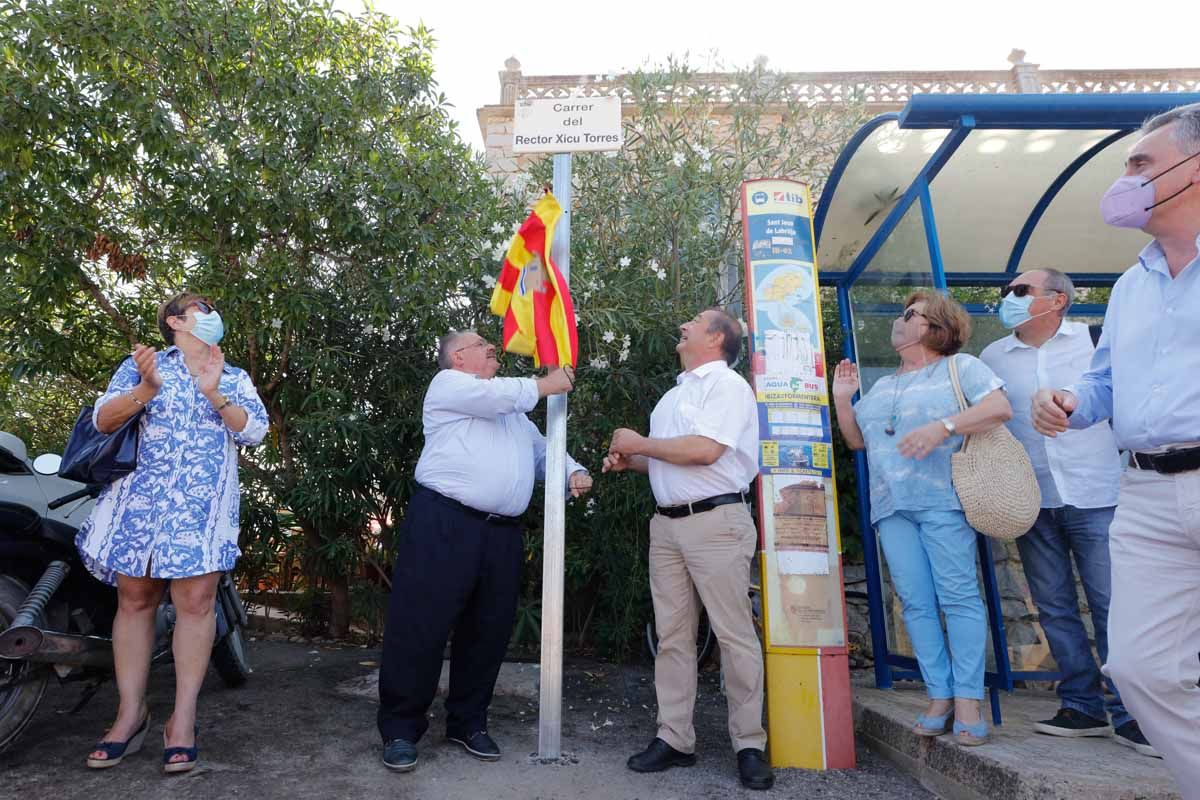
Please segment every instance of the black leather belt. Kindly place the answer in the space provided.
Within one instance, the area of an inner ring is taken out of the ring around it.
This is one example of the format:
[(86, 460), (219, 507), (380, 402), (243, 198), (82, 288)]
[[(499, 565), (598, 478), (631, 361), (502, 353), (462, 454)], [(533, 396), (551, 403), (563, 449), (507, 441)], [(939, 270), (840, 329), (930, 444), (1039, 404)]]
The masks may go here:
[(437, 502), (463, 512), (482, 521), (505, 525), (519, 525), (522, 520), (518, 517), (511, 517), (483, 511), (469, 506), (453, 498), (444, 495), (423, 485), (418, 484), (418, 490), (426, 492)]
[(1130, 452), (1131, 462), (1136, 468), (1144, 470), (1151, 470), (1164, 474), (1173, 474), (1200, 469), (1200, 446), (1183, 449), (1170, 450), (1160, 453), (1152, 453)]
[(657, 506), (658, 513), (670, 518), (677, 518), (709, 511), (723, 505), (738, 503), (744, 503), (749, 501), (745, 492), (718, 495), (686, 504), (674, 506)]

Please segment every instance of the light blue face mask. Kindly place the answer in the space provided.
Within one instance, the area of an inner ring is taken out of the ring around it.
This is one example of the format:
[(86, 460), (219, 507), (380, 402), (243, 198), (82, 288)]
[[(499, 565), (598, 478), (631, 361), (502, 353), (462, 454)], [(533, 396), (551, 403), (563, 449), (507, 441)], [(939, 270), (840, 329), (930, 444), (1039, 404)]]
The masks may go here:
[(1050, 313), (1053, 309), (1032, 316), (1029, 309), (1036, 297), (1030, 293), (1021, 298), (1011, 293), (1003, 298), (998, 313), (1001, 324), (1007, 329), (1013, 330), (1031, 319)]
[(194, 311), (195, 324), (190, 333), (198, 339), (211, 346), (217, 345), (224, 336), (224, 326), (223, 321), (219, 313), (214, 310), (208, 313), (198, 311)]

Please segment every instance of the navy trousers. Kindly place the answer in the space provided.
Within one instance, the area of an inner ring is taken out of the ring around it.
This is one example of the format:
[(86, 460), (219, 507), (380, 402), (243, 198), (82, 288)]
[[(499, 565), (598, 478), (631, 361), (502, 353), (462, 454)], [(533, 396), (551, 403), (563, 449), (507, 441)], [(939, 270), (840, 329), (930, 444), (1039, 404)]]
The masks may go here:
[(394, 567), (379, 683), (380, 701), (378, 727), (384, 742), (399, 738), (416, 743), (428, 729), (428, 712), (437, 691), (445, 645), (453, 630), (446, 726), (448, 736), (465, 737), (487, 728), (487, 715), (495, 684), (511, 636), (519, 592), (523, 549), (523, 527), (505, 519), (485, 520), (422, 486), (409, 502)]

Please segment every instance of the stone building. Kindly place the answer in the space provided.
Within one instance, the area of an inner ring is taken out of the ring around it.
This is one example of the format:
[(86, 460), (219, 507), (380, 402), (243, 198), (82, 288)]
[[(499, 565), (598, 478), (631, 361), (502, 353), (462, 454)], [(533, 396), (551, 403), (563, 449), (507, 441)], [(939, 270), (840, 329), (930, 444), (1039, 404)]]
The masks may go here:
[[(785, 76), (795, 97), (816, 106), (835, 106), (862, 98), (870, 115), (901, 109), (914, 93), (988, 94), (1037, 93), (1200, 92), (1200, 69), (1042, 70), (1038, 64), (1027, 62), (1023, 50), (1013, 50), (1008, 57), (1011, 66), (1008, 70), (824, 72), (794, 73)], [(477, 117), (484, 144), (486, 164), (493, 175), (511, 176), (523, 173), (533, 156), (512, 154), (513, 108), (517, 100), (540, 98), (595, 97), (612, 95), (629, 96), (623, 75), (525, 75), (516, 57), (507, 60), (499, 73), (500, 93), (498, 103), (477, 108)], [(721, 73), (698, 73), (694, 77), (695, 84), (720, 90), (730, 77)]]

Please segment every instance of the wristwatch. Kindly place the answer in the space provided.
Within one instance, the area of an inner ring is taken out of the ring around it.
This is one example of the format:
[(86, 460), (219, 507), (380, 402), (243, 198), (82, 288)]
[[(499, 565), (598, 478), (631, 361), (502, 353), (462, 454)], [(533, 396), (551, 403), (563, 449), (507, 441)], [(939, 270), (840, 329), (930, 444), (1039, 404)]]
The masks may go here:
[(231, 404), (232, 400), (226, 396), (221, 395), (221, 402), (213, 407), (218, 413)]
[(956, 435), (956, 424), (949, 418), (944, 418), (939, 421), (945, 428), (949, 436), (953, 436)]

